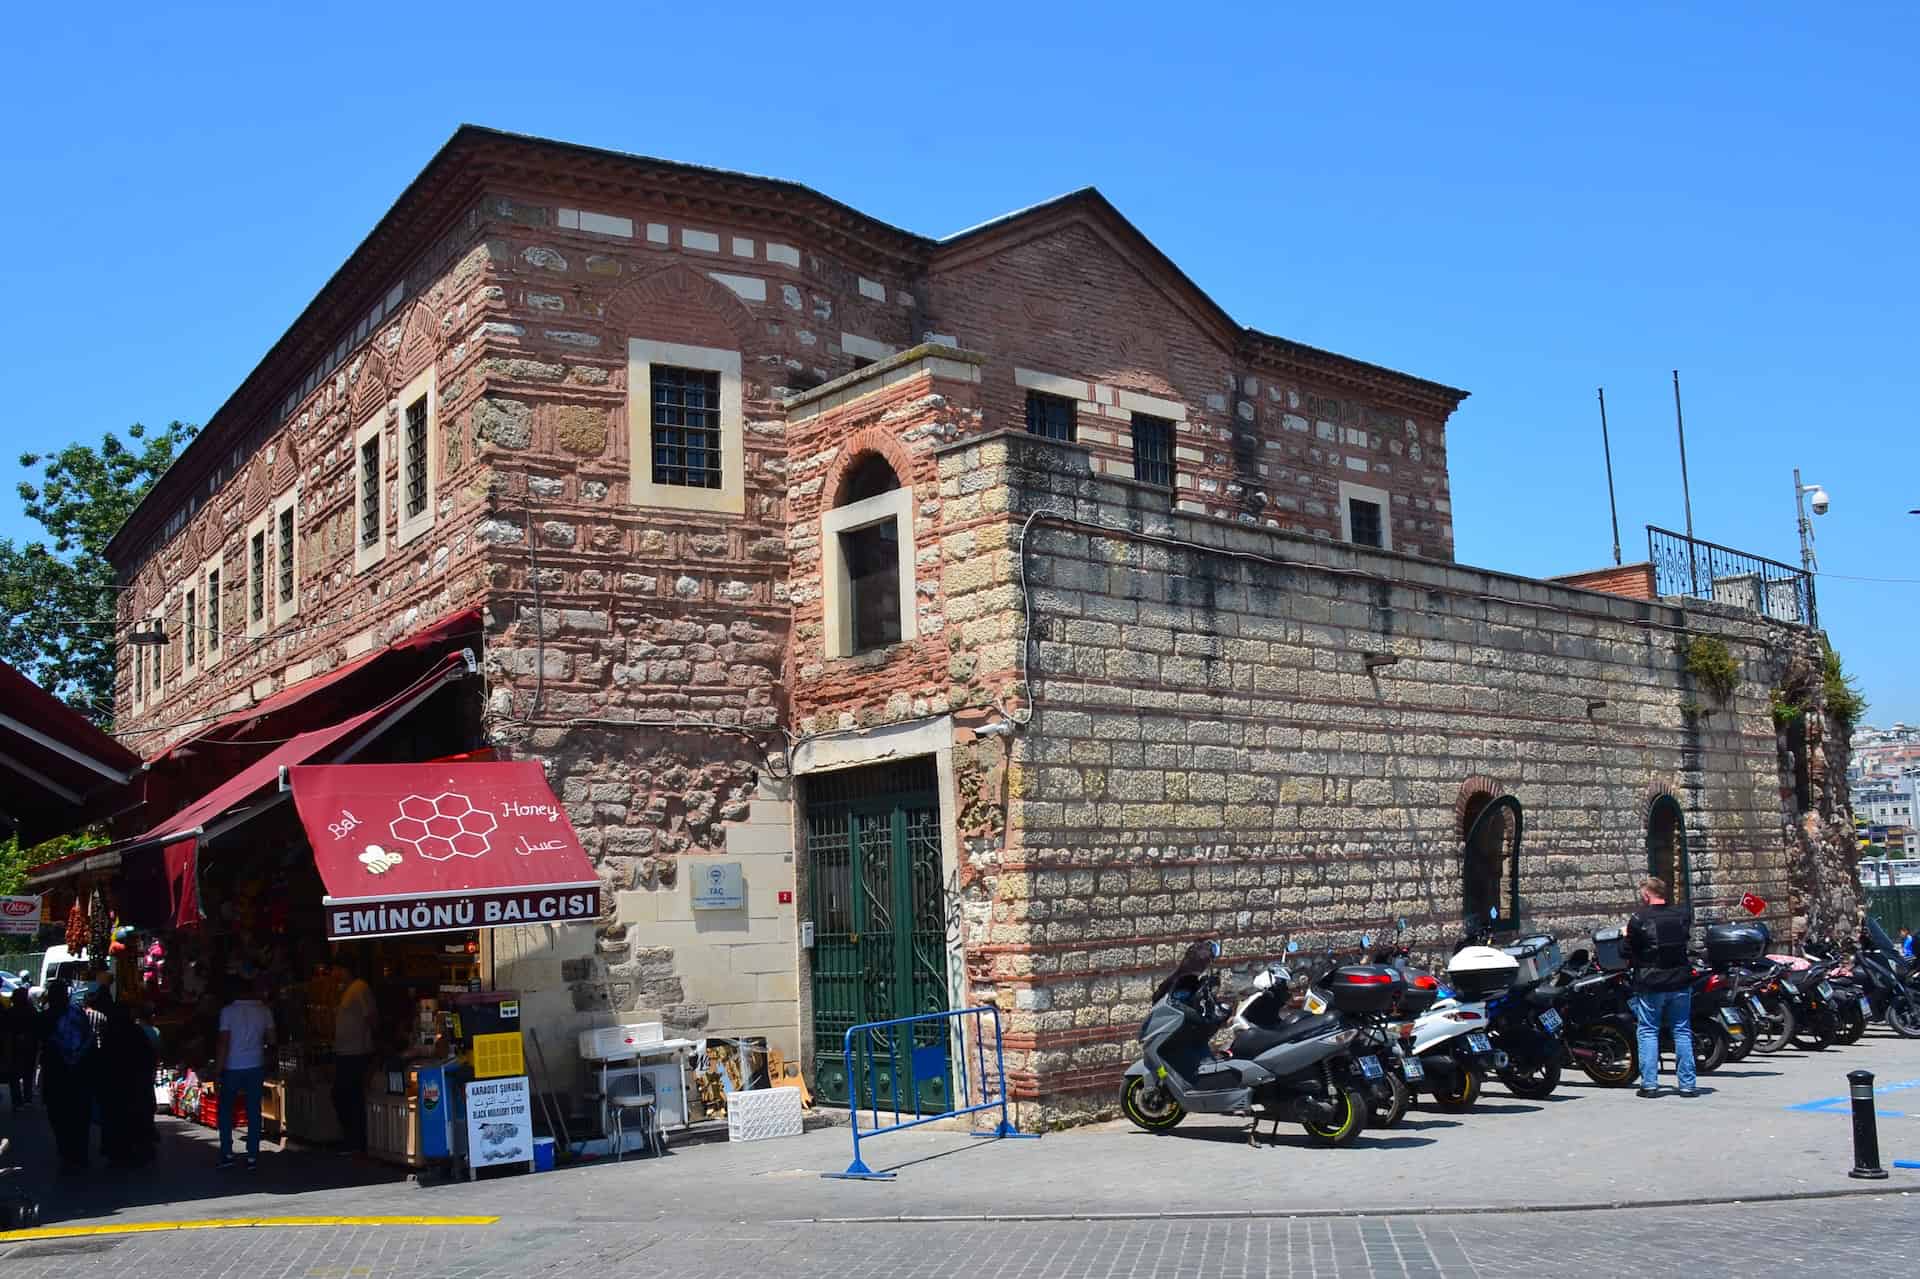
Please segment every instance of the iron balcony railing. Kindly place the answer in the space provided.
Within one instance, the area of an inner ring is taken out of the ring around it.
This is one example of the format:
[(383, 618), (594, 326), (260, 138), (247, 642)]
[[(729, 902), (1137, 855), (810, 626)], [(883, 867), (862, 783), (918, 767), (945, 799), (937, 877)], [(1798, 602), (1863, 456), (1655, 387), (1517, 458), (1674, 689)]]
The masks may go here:
[(1769, 618), (1811, 628), (1818, 627), (1813, 578), (1800, 568), (1648, 525), (1648, 558), (1654, 572), (1656, 595), (1699, 598), (1761, 614)]

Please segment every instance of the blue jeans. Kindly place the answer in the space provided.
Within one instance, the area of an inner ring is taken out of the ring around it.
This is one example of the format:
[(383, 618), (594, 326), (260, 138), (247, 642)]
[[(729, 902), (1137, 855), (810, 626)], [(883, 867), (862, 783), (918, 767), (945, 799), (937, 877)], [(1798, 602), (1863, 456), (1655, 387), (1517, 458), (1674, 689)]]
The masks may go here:
[(232, 1158), (232, 1137), (237, 1103), (244, 1097), (247, 1117), (246, 1148), (249, 1162), (258, 1158), (262, 1123), (262, 1098), (265, 1067), (231, 1068), (221, 1073), (218, 1083), (218, 1124), (220, 1157), (224, 1160)]
[(1637, 1021), (1638, 1051), (1642, 1089), (1652, 1089), (1658, 1086), (1661, 1032), (1664, 1026), (1671, 1033), (1679, 1085), (1681, 1091), (1692, 1091), (1697, 1084), (1691, 1025), (1691, 988), (1667, 992), (1636, 992), (1629, 1001)]

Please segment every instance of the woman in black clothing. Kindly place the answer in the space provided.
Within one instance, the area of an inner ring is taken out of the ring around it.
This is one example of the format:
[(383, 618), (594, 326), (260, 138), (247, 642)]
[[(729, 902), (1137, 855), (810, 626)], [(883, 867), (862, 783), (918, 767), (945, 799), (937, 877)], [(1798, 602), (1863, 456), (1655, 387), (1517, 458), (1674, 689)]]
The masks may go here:
[(102, 1133), (102, 1153), (117, 1166), (137, 1166), (151, 1161), (155, 1150), (154, 1095), (155, 1054), (150, 1040), (124, 1000), (108, 1002), (97, 1072)]

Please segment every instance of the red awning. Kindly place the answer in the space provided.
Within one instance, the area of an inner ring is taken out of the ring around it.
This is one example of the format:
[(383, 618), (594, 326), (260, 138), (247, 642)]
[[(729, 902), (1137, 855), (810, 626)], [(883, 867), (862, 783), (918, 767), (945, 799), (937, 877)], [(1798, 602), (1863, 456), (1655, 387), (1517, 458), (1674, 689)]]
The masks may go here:
[[(265, 736), (285, 738), (289, 731), (317, 728), (339, 717), (342, 711), (386, 699), (392, 690), (418, 677), (448, 646), (473, 648), (481, 630), (481, 614), (476, 608), (449, 615), (385, 647), (374, 650), (323, 673), (292, 684), (250, 706), (203, 725), (153, 759), (151, 767), (209, 745), (239, 749), (251, 744), (246, 740), (266, 716), (279, 716)], [(363, 680), (360, 676), (374, 666), (399, 668), (375, 672)]]
[(230, 811), (277, 784), (281, 769), (307, 763), (316, 758), (352, 753), (433, 694), (448, 681), (467, 674), (465, 659), (450, 655), (423, 679), (377, 706), (343, 720), (290, 738), (210, 791), (136, 837), (31, 868), (29, 884), (45, 883), (84, 869), (118, 864), (121, 854), (136, 848), (166, 847), (169, 877), (175, 881), (175, 923), (181, 927), (198, 919), (183, 891), (191, 888), (193, 855), (197, 843), (216, 836), (278, 800), (272, 799), (228, 816)]
[(0, 831), (12, 830), (27, 847), (95, 820), (141, 767), (138, 758), (41, 687), (11, 667), (0, 662)]
[(513, 924), (587, 922), (599, 917), (599, 878), (537, 761), (295, 767), (290, 772), (294, 801), (327, 890), (324, 913), (330, 940), (443, 931)]

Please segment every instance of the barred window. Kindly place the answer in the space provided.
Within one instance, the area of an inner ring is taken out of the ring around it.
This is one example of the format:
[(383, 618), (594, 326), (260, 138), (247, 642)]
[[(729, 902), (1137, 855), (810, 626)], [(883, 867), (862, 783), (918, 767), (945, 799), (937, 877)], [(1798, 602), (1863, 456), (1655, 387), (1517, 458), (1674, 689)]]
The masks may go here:
[(359, 539), (362, 546), (378, 545), (381, 530), (380, 507), (380, 453), (379, 440), (377, 435), (363, 442), (359, 451), (360, 471), (360, 530)]
[(183, 629), (185, 640), (184, 658), (186, 666), (190, 668), (195, 664), (197, 648), (197, 632), (198, 622), (197, 591), (189, 590), (185, 593)]
[(428, 488), (427, 397), (422, 395), (405, 409), (403, 453), (405, 476), (405, 514), (407, 518), (417, 517), (426, 511), (429, 499)]
[(1058, 441), (1071, 442), (1076, 438), (1076, 403), (1065, 397), (1029, 390), (1026, 403), (1026, 426), (1030, 433)]
[(1381, 507), (1374, 502), (1354, 498), (1349, 500), (1349, 517), (1353, 543), (1376, 548), (1383, 546)]
[(293, 507), (289, 506), (280, 512), (278, 531), (278, 596), (280, 604), (291, 604), (294, 599), (295, 577), (295, 516)]
[(221, 638), (221, 572), (217, 567), (208, 571), (206, 582), (207, 627), (206, 650), (210, 657), (219, 650)]
[(717, 489), (721, 487), (720, 415), (720, 379), (719, 372), (651, 364), (653, 483), (685, 487)]
[(265, 613), (266, 533), (262, 530), (254, 533), (250, 539), (249, 568), (250, 619), (255, 622), (263, 621)]
[(1167, 419), (1136, 413), (1132, 416), (1135, 477), (1140, 482), (1170, 488), (1173, 483), (1172, 452), (1173, 423)]

